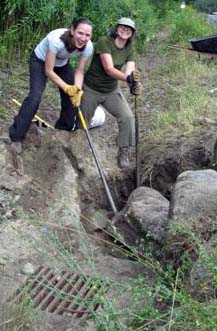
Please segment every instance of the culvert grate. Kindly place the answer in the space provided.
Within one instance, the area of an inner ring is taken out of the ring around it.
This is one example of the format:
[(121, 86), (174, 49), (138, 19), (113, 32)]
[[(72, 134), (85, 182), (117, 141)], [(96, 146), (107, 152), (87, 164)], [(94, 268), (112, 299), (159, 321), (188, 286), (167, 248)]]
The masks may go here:
[(39, 309), (46, 312), (61, 315), (71, 316), (75, 318), (87, 318), (90, 314), (97, 310), (102, 302), (103, 295), (108, 287), (101, 281), (95, 280), (89, 276), (79, 274), (67, 271), (63, 271), (58, 274), (54, 273), (49, 267), (43, 266), (39, 266), (33, 275), (27, 279), (23, 285), (15, 292), (9, 300), (12, 303), (17, 304), (21, 302), (26, 295), (30, 296), (35, 309)]

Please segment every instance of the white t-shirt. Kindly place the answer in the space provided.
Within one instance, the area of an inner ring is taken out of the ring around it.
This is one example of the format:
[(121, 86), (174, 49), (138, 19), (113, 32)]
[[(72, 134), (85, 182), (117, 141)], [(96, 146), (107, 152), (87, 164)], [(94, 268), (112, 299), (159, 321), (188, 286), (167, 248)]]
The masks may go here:
[(49, 49), (52, 53), (56, 54), (56, 59), (55, 66), (59, 67), (63, 66), (67, 63), (69, 58), (80, 56), (82, 56), (87, 57), (92, 55), (93, 51), (93, 45), (90, 39), (89, 41), (88, 41), (83, 51), (79, 52), (77, 49), (70, 53), (66, 49), (64, 44), (60, 37), (67, 29), (65, 28), (61, 28), (52, 31), (49, 33), (47, 35), (36, 47), (34, 51), (36, 55), (40, 60), (45, 61), (47, 52)]

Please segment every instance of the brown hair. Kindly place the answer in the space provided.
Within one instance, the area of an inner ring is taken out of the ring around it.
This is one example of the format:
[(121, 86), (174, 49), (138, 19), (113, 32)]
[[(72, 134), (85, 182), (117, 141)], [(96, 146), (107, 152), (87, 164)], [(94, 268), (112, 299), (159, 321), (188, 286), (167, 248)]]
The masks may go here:
[(82, 48), (77, 49), (74, 42), (74, 38), (71, 32), (71, 29), (73, 26), (74, 30), (79, 26), (77, 25), (84, 23), (82, 24), (87, 24), (91, 26), (92, 28), (92, 22), (88, 19), (84, 18), (80, 18), (79, 20), (73, 21), (69, 27), (69, 29), (64, 32), (60, 37), (60, 38), (63, 42), (66, 48), (69, 53), (73, 52), (76, 49), (80, 50), (78, 51), (83, 51), (86, 46), (85, 44)]

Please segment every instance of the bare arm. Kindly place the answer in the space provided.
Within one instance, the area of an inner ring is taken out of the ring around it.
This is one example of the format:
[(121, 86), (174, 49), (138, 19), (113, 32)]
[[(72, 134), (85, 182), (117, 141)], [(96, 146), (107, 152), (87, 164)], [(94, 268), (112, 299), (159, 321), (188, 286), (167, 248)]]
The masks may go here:
[[(54, 72), (54, 68), (56, 57), (52, 52), (48, 51), (47, 54), (45, 64), (45, 72), (48, 78), (55, 84), (59, 87), (64, 90), (65, 86), (68, 85)], [(75, 72), (75, 80), (74, 84), (81, 89), (82, 88), (84, 73), (85, 66), (89, 59), (89, 57), (81, 57), (77, 68)]]
[(45, 65), (45, 72), (48, 78), (55, 84), (59, 87), (64, 90), (64, 88), (67, 84), (53, 71), (55, 63), (56, 57), (57, 56), (50, 51), (48, 51), (46, 56)]
[(79, 61), (78, 65), (75, 71), (75, 80), (74, 84), (81, 89), (82, 89), (84, 74), (85, 67), (88, 62), (90, 57), (81, 57)]
[(113, 63), (112, 56), (109, 54), (100, 54), (100, 58), (104, 69), (108, 75), (115, 79), (123, 81), (126, 81), (127, 76), (135, 69), (135, 62), (131, 61), (127, 62), (126, 66), (124, 71), (119, 70), (115, 68)]

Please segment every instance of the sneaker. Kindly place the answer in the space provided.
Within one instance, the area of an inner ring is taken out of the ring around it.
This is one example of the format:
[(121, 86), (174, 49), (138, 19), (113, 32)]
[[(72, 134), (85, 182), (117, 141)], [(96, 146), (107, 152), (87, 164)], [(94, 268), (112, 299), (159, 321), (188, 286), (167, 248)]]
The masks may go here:
[(129, 167), (130, 163), (129, 165), (129, 148), (127, 147), (122, 147), (120, 148), (119, 148), (118, 152), (118, 156), (117, 158), (119, 167), (122, 168), (124, 168)]

